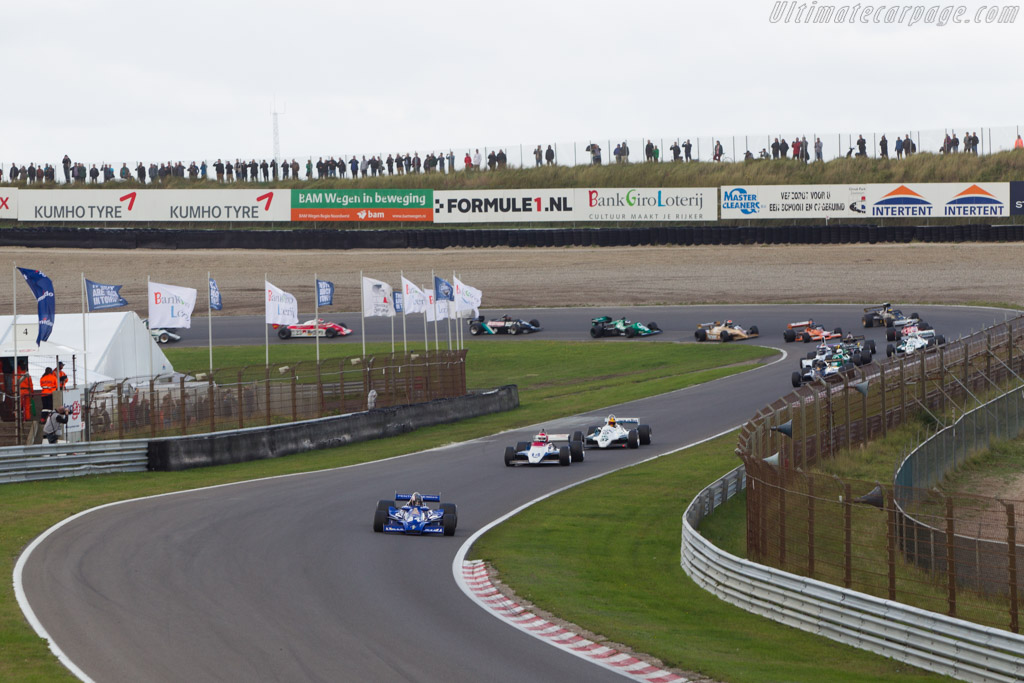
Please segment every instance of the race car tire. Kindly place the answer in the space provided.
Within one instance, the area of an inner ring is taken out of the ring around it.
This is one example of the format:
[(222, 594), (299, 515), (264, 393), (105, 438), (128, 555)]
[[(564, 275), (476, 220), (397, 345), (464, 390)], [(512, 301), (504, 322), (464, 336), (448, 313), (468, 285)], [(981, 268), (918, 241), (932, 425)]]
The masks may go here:
[(540, 324), (538, 319), (533, 319), (529, 321), (530, 325), (535, 328), (540, 328)]
[(783, 337), (785, 342), (794, 342), (796, 338), (796, 332), (792, 329), (786, 329), (783, 333)]
[(874, 326), (874, 321), (873, 317), (866, 315), (862, 317), (862, 323), (864, 328), (870, 328)]
[(859, 366), (863, 363), (860, 351), (854, 351), (851, 355), (851, 360), (855, 366)]
[(890, 343), (886, 345), (886, 353), (887, 357), (892, 357), (895, 353), (895, 348), (894, 344)]
[(570, 441), (576, 441), (583, 442), (584, 438), (584, 432), (577, 430), (572, 433), (570, 437)]
[(383, 528), (388, 518), (388, 512), (392, 502), (391, 500), (383, 499), (378, 501), (373, 520), (373, 528), (374, 532), (383, 532)]
[(793, 370), (791, 378), (792, 386), (795, 388), (799, 388), (802, 383), (802, 378), (801, 373)]
[(886, 340), (890, 342), (899, 340), (897, 336), (900, 332), (892, 328), (886, 328)]
[(278, 334), (279, 338), (284, 339), (288, 339), (292, 336), (291, 332), (288, 328), (283, 327), (278, 330)]
[(504, 454), (504, 459), (505, 465), (509, 467), (513, 466), (513, 461), (516, 455), (516, 450), (510, 446), (506, 446)]
[(912, 319), (914, 319), (920, 321), (920, 318), (918, 313), (917, 312), (913, 312), (910, 317)]
[(479, 315), (476, 320), (481, 323), (485, 322), (485, 316), (481, 315)]
[(509, 335), (516, 335), (518, 332), (519, 328), (517, 323), (512, 325), (505, 329), (507, 329)]
[(933, 329), (932, 325), (929, 324), (924, 322), (920, 322), (917, 327), (921, 330), (929, 330)]
[(702, 342), (707, 340), (707, 331), (702, 328), (695, 331), (695, 336), (696, 340)]
[(894, 320), (890, 318), (885, 320), (885, 327), (889, 328), (894, 326)]
[(647, 326), (650, 330), (655, 331), (659, 331), (660, 329), (656, 322), (649, 322)]
[(530, 449), (530, 442), (517, 442), (515, 449), (516, 452), (520, 452)]
[(875, 340), (872, 339), (867, 341), (867, 348), (870, 349), (871, 353), (873, 354), (877, 353)]
[(841, 335), (842, 333), (843, 332), (841, 327), (838, 327), (834, 328), (834, 333), (837, 334)]
[(639, 441), (640, 445), (650, 445), (651, 441), (652, 431), (649, 425), (642, 424), (637, 427)]
[(596, 325), (591, 327), (590, 332), (590, 336), (593, 338), (599, 338), (603, 336), (603, 328)]
[(457, 525), (457, 508), (455, 504), (451, 503), (442, 503), (439, 508), (445, 513), (442, 519), (443, 525), (443, 536), (454, 536)]
[(166, 344), (170, 339), (169, 335), (165, 332), (162, 332), (158, 337), (158, 342), (164, 344)]
[(635, 449), (639, 447), (640, 443), (638, 429), (630, 429), (627, 434), (627, 446), (632, 449)]
[(637, 332), (634, 327), (630, 326), (625, 329), (625, 336), (628, 338), (632, 338), (636, 336)]
[(574, 440), (569, 442), (569, 446), (568, 446), (572, 462), (581, 462), (584, 460), (585, 454), (584, 446), (582, 440)]
[(481, 334), (483, 330), (482, 324), (476, 321), (475, 321), (470, 324), (470, 334), (476, 336)]
[(720, 334), (720, 341), (725, 342), (730, 341), (731, 339), (731, 334), (727, 331), (723, 330)]
[(800, 337), (802, 342), (805, 343), (809, 343), (811, 340), (811, 335), (807, 332), (803, 332)]
[(754, 336), (759, 335), (759, 331), (758, 327), (755, 325), (750, 327), (748, 331), (750, 335)]
[(872, 350), (868, 349), (864, 349), (860, 354), (861, 360), (861, 364), (864, 365), (870, 364), (872, 362), (873, 356)]
[(936, 344), (940, 346), (945, 344), (947, 342), (946, 341), (943, 335), (939, 335), (935, 336)]
[(325, 328), (325, 336), (328, 338), (333, 338), (337, 337), (338, 333), (336, 329), (332, 328)]
[(559, 464), (562, 466), (569, 466), (572, 461), (571, 453), (570, 452), (569, 447), (560, 447), (558, 451), (559, 455)]

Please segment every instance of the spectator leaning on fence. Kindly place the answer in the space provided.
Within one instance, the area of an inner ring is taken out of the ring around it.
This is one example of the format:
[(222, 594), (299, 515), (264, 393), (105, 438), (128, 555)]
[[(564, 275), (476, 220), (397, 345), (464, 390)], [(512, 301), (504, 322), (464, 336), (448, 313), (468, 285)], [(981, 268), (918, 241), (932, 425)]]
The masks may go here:
[(68, 420), (67, 413), (67, 409), (62, 405), (57, 408), (49, 412), (45, 420), (43, 428), (43, 436), (49, 444), (53, 444), (57, 442), (62, 424), (67, 424)]

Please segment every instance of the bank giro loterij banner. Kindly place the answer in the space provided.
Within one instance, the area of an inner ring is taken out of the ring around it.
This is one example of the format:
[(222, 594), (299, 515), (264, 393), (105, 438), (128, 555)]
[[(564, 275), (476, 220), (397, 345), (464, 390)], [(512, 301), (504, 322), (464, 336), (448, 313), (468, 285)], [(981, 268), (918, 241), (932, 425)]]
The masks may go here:
[(721, 219), (857, 219), (964, 217), (1002, 217), (1010, 214), (1010, 183), (960, 183), (913, 183), (891, 184), (763, 186), (722, 186), (721, 191)]

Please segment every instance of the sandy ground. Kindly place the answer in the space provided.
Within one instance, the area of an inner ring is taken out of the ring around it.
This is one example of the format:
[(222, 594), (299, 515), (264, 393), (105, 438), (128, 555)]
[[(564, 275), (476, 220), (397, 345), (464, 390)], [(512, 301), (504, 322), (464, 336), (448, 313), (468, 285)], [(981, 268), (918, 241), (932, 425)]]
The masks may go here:
[[(226, 315), (261, 314), (263, 277), (304, 301), (312, 301), (314, 272), (337, 285), (334, 312), (358, 310), (358, 272), (398, 285), (400, 271), (416, 283), (428, 284), (432, 269), (445, 277), (456, 271), (462, 280), (482, 290), (486, 308), (672, 304), (797, 302), (1008, 303), (1024, 307), (1024, 243), (985, 244), (844, 245), (836, 246), (734, 246), (587, 248), (307, 251), (191, 250), (0, 249), (0, 261), (44, 271), (55, 282), (58, 312), (81, 310), (80, 274), (99, 283), (120, 284), (131, 309), (145, 314), (146, 279), (200, 289), (198, 309), (206, 307), (204, 280), (209, 270), (223, 292)], [(0, 284), (0, 311), (11, 311), (12, 286)], [(30, 290), (18, 285), (19, 310), (32, 310)]]

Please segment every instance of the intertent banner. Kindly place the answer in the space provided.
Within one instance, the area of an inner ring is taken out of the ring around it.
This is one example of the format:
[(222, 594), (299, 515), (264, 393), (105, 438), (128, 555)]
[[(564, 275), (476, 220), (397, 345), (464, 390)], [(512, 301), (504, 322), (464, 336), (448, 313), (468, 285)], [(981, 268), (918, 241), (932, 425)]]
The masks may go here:
[(318, 306), (332, 306), (335, 286), (332, 282), (318, 279), (316, 280), (318, 301)]
[(215, 279), (209, 277), (209, 294), (210, 310), (222, 310), (223, 306), (222, 297)]
[(265, 304), (265, 324), (280, 324), (289, 325), (298, 323), (297, 307), (297, 299), (290, 294), (266, 281), (265, 282), (266, 299)]
[(396, 314), (392, 299), (392, 287), (385, 282), (363, 276), (362, 281), (363, 310), (365, 317), (392, 317)]
[(432, 307), (432, 302), (424, 291), (403, 276), (402, 278), (403, 300), (404, 314), (423, 313)]
[(37, 300), (38, 329), (36, 343), (37, 344), (48, 339), (53, 329), (55, 314), (55, 294), (52, 282), (42, 271), (28, 269), (18, 267), (20, 271)]
[(94, 311), (116, 308), (125, 306), (128, 302), (120, 295), (120, 290), (123, 285), (114, 285), (97, 283), (86, 279), (86, 295), (88, 308), (89, 312)]
[(455, 296), (455, 314), (457, 318), (468, 317), (469, 313), (472, 313), (473, 317), (479, 316), (479, 310), (482, 300), (482, 292), (478, 289), (465, 284), (457, 278), (454, 278)]
[(150, 281), (148, 285), (148, 319), (150, 329), (161, 328), (191, 328), (191, 317), (197, 297), (197, 290), (192, 288), (163, 284)]

